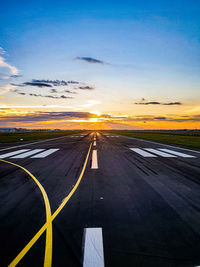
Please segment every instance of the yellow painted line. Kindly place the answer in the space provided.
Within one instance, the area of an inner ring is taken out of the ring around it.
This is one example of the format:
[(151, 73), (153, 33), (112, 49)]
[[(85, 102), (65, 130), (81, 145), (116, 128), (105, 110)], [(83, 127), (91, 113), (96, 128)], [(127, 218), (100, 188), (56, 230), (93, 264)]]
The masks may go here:
[[(38, 186), (42, 194), (44, 200), (46, 213), (46, 238), (45, 254), (44, 261), (44, 266), (47, 267), (51, 266), (52, 258), (52, 229), (51, 210), (49, 200), (47, 195), (46, 192), (43, 187), (39, 182), (34, 175), (30, 173), (27, 169), (17, 164), (4, 160), (0, 160), (2, 162), (10, 164), (15, 166), (21, 169), (27, 173), (35, 182)], [(10, 264), (9, 267), (11, 267), (16, 266), (19, 262), (24, 256), (28, 251), (30, 248), (30, 246), (26, 246)]]
[[(92, 143), (91, 143), (87, 154), (86, 157), (82, 170), (77, 181), (75, 185), (71, 191), (67, 196), (62, 203), (53, 214), (50, 219), (51, 221), (51, 223), (63, 208), (72, 196), (78, 187), (82, 179), (83, 175), (85, 171), (88, 160), (92, 145)], [(21, 254), (24, 256), (28, 251), (35, 243), (40, 237), (48, 227), (47, 221), (36, 234), (29, 242), (20, 253), (11, 263), (8, 267), (12, 267), (16, 265), (19, 261), (14, 265), (12, 265), (20, 254)], [(50, 267), (51, 265), (47, 266)]]

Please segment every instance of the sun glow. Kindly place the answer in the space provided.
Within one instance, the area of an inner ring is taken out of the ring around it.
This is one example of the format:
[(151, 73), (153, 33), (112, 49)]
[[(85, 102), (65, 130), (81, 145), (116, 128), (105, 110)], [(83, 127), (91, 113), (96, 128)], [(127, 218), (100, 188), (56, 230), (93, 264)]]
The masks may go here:
[(96, 110), (89, 112), (93, 114), (94, 114), (98, 116), (100, 116), (102, 113)]

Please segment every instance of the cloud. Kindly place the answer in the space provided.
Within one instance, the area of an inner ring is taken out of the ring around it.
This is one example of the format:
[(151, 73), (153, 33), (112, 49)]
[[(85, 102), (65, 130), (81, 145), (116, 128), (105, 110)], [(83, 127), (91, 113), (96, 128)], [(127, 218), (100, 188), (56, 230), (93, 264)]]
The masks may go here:
[(30, 82), (25, 82), (20, 84), (12, 83), (10, 84), (18, 87), (32, 86), (39, 87), (41, 88), (42, 87), (51, 87), (53, 86), (45, 83)]
[(94, 90), (94, 87), (88, 86), (81, 86), (75, 89), (88, 90)]
[[(16, 90), (11, 91), (20, 95), (25, 95), (33, 97), (41, 97), (45, 98), (58, 99), (72, 99), (73, 97), (62, 95), (57, 96), (53, 95), (44, 95), (40, 94), (32, 93), (19, 92), (19, 91), (18, 89), (14, 89)], [(51, 90), (53, 90), (52, 88)]]
[(171, 102), (167, 103), (163, 103), (163, 105), (182, 105), (182, 103), (180, 102)]
[(166, 117), (154, 117), (155, 120), (166, 120)]
[(155, 101), (151, 101), (149, 102), (136, 102), (133, 104), (142, 105), (171, 105), (169, 106), (176, 105), (182, 105), (182, 103), (180, 102), (173, 102), (163, 103)]
[(29, 122), (36, 121), (41, 121), (58, 120), (81, 119), (87, 119), (93, 117), (94, 115), (88, 112), (33, 112), (29, 114), (8, 116), (6, 115), (1, 115), (0, 118), (0, 123), (1, 121), (16, 122), (20, 122), (31, 121)]
[(22, 77), (22, 75), (10, 75), (10, 78), (17, 78)]
[(37, 82), (24, 82), (23, 85), (26, 85), (40, 87), (51, 87), (53, 86), (47, 83)]
[(6, 54), (6, 52), (1, 46), (0, 48), (0, 53), (1, 55)]
[(77, 94), (77, 92), (73, 92), (69, 90), (66, 90), (62, 91), (63, 93), (76, 94)]
[(67, 86), (69, 84), (79, 84), (79, 82), (77, 81), (72, 81), (74, 80), (69, 81), (61, 80), (50, 80), (46, 79), (48, 80), (43, 79), (39, 80), (35, 79), (32, 79), (32, 82), (35, 83), (40, 83), (51, 84), (55, 86)]
[(5, 61), (4, 57), (0, 56), (0, 67), (2, 70), (4, 74), (5, 75), (9, 74), (10, 75), (18, 75), (18, 71), (19, 72), (17, 68), (12, 65), (11, 65)]
[(76, 57), (75, 60), (79, 60), (84, 61), (88, 63), (104, 64), (105, 64), (105, 62), (91, 57)]
[[(41, 87), (39, 88), (44, 87), (62, 86), (67, 86), (69, 84), (79, 84), (79, 82), (71, 80), (72, 81), (56, 80), (46, 80), (42, 79), (40, 80), (32, 79), (32, 81), (30, 82), (24, 82), (19, 84), (11, 83), (12, 85), (20, 87), (30, 86)], [(21, 77), (21, 75), (12, 75), (9, 77), (18, 78), (16, 77)]]
[(37, 97), (41, 97), (55, 99), (71, 99), (74, 97), (71, 97), (63, 95), (58, 96), (46, 95), (37, 94), (31, 93), (27, 94), (23, 93), (26, 95)]

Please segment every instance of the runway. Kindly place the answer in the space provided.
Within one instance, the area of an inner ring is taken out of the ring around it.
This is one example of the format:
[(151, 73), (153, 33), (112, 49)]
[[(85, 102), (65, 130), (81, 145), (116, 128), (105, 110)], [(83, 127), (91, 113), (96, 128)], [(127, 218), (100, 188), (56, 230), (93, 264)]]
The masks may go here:
[(104, 132), (89, 132), (48, 140), (32, 142), (23, 144), (1, 145), (0, 152), (0, 235), (1, 245), (0, 266), (53, 266), (114, 267), (151, 266), (156, 267), (181, 266), (200, 266), (200, 151), (191, 150), (128, 137), (111, 134)]

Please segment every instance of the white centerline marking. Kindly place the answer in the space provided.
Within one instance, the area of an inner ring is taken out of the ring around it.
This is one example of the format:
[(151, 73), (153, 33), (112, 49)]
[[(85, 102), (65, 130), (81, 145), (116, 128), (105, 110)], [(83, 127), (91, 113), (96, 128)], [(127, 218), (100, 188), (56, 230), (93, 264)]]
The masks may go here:
[(24, 158), (32, 155), (40, 152), (44, 150), (45, 149), (36, 149), (32, 150), (28, 152), (23, 153), (19, 155), (18, 155), (10, 158)]
[(20, 150), (16, 150), (18, 151), (11, 152), (4, 154), (0, 155), (1, 160), (2, 159), (8, 157), (14, 156), (14, 155), (22, 153), (31, 150), (29, 149), (22, 149)]
[(49, 149), (45, 151), (35, 155), (30, 158), (44, 158), (55, 152), (59, 150), (60, 149)]
[(86, 228), (85, 231), (85, 235), (84, 252), (83, 263), (83, 267), (104, 267), (104, 258), (103, 243), (102, 228)]
[(137, 148), (130, 148), (131, 150), (145, 157), (157, 157), (157, 156), (147, 152), (141, 149)]
[(190, 155), (183, 153), (171, 150), (167, 149), (163, 149), (162, 148), (158, 149), (172, 154), (178, 156), (186, 158), (195, 158), (195, 156)]
[(165, 157), (172, 157), (172, 158), (176, 157), (176, 156), (168, 154), (169, 153), (162, 152), (158, 150), (149, 148), (143, 148), (146, 150), (160, 156)]
[(93, 144), (93, 146), (96, 146), (96, 141), (94, 141)]
[(93, 150), (92, 155), (92, 162), (91, 169), (98, 169), (97, 153), (97, 150)]

